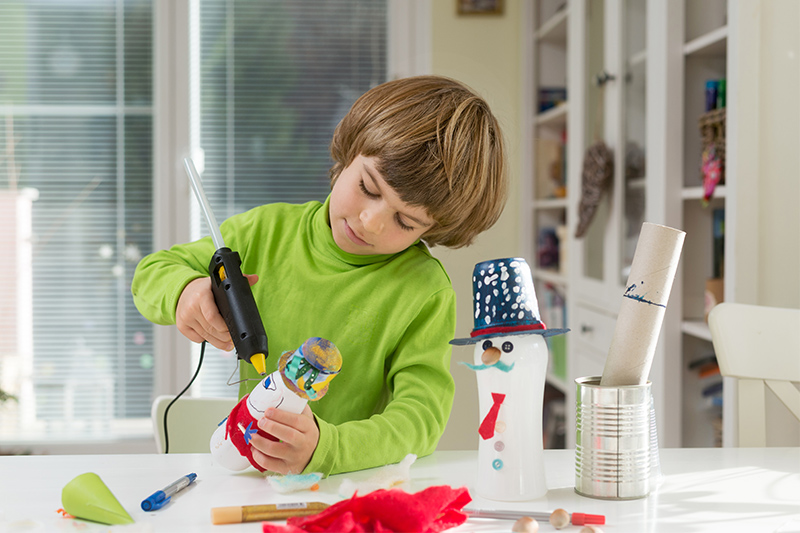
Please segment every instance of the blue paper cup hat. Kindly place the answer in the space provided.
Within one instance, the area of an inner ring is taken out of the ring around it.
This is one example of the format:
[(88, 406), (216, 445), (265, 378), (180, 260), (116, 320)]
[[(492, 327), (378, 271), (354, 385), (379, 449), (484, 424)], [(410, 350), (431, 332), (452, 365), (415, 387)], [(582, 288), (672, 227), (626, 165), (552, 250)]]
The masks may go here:
[(524, 258), (503, 258), (476, 263), (473, 273), (474, 314), (474, 327), (469, 338), (454, 339), (449, 343), (455, 345), (469, 345), (490, 337), (535, 334), (550, 336), (566, 333), (569, 329), (547, 329), (545, 324), (541, 320), (530, 268)]

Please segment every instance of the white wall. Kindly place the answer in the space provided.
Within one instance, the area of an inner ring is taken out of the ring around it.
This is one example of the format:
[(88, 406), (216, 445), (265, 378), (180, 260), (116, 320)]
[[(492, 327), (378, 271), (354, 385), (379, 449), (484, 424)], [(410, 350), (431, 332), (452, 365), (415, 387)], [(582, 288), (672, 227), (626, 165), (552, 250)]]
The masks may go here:
[[(457, 294), (457, 337), (468, 337), (473, 325), (472, 312), (472, 268), (480, 261), (503, 257), (519, 256), (520, 252), (518, 197), (522, 159), (520, 149), (522, 103), (521, 42), (521, 23), (522, 9), (520, 0), (505, 1), (505, 12), (501, 15), (481, 15), (457, 16), (455, 0), (433, 0), (432, 5), (432, 73), (452, 77), (465, 83), (485, 98), (501, 124), (508, 147), (511, 184), (507, 205), (501, 218), (493, 228), (480, 236), (472, 246), (458, 250), (450, 250), (438, 247), (432, 249), (433, 254), (442, 261), (451, 278)], [(454, 347), (451, 370), (456, 382), (455, 403), (448, 426), (438, 449), (477, 449), (478, 406), (476, 374), (459, 362), (472, 362), (473, 347)]]

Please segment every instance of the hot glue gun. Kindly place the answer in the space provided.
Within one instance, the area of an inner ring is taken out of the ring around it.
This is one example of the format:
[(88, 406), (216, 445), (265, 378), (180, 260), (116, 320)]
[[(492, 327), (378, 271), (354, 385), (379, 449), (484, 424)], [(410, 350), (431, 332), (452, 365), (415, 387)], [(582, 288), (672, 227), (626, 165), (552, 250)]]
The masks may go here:
[(265, 362), (268, 352), (268, 339), (248, 280), (241, 271), (241, 262), (239, 254), (226, 247), (193, 162), (190, 158), (184, 158), (184, 166), (204, 215), (216, 250), (209, 265), (212, 289), (216, 304), (229, 330), (238, 358), (252, 364), (258, 373), (262, 375), (266, 373)]

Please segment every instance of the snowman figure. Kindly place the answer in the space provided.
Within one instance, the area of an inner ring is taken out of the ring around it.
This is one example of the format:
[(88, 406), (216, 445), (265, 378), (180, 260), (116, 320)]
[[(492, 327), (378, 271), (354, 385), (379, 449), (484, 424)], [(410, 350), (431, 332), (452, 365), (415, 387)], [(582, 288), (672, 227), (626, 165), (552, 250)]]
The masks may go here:
[(229, 416), (221, 422), (211, 437), (210, 448), (212, 456), (216, 463), (230, 470), (241, 471), (250, 465), (263, 472), (263, 468), (253, 460), (250, 440), (255, 433), (276, 441), (273, 436), (258, 428), (257, 423), (268, 408), (275, 408), (297, 414), (302, 412), (308, 401), (317, 401), (327, 393), (329, 384), (341, 369), (342, 357), (337, 347), (330, 341), (317, 337), (311, 337), (295, 350), (284, 352), (278, 361), (278, 369), (266, 377), (233, 408)]
[(466, 365), (476, 371), (479, 397), (479, 439), (477, 494), (488, 499), (504, 501), (520, 501), (542, 497), (547, 491), (543, 460), (542, 416), (544, 387), (548, 361), (548, 350), (544, 337), (564, 333), (567, 329), (549, 330), (540, 319), (530, 268), (523, 258), (505, 258), (478, 263), (473, 271), (474, 327), (469, 338), (451, 340), (454, 345), (474, 345), (474, 364)]

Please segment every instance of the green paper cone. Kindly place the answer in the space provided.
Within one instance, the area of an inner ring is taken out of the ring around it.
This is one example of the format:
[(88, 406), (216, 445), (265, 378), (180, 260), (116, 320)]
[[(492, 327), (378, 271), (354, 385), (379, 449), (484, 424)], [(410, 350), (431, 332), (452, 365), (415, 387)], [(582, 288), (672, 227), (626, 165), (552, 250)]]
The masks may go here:
[(74, 517), (88, 520), (108, 525), (127, 524), (135, 522), (96, 473), (89, 472), (78, 476), (68, 483), (62, 490), (62, 505), (65, 511)]

